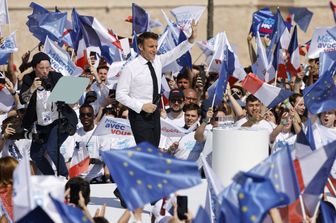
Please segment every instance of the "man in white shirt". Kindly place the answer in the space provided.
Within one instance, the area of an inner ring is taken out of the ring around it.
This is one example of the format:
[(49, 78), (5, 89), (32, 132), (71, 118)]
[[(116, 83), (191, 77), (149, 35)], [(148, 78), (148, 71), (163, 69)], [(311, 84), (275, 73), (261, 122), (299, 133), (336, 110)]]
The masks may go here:
[(116, 99), (122, 104), (130, 108), (129, 113), (129, 118), (134, 137), (137, 144), (143, 141), (147, 141), (158, 147), (161, 133), (160, 122), (160, 112), (157, 106), (160, 102), (161, 82), (162, 68), (174, 61), (191, 49), (192, 45), (196, 36), (196, 25), (194, 21), (191, 26), (192, 30), (191, 35), (188, 40), (184, 41), (172, 50), (162, 55), (157, 55), (158, 41), (158, 35), (151, 32), (145, 32), (138, 37), (138, 46), (140, 50), (140, 55), (128, 63), (121, 72), (118, 83), (116, 93)]
[(246, 99), (246, 107), (247, 113), (246, 117), (243, 118), (237, 121), (236, 124), (237, 126), (248, 127), (252, 127), (250, 128), (261, 130), (261, 129), (266, 130), (270, 135), (275, 127), (275, 125), (263, 119), (261, 112), (261, 108), (262, 104), (258, 98), (251, 94)]

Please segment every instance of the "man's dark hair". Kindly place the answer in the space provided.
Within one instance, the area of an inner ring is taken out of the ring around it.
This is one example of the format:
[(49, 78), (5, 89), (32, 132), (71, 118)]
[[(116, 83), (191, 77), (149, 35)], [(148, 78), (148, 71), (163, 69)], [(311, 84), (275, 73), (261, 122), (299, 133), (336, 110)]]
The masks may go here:
[(76, 177), (69, 179), (65, 185), (65, 189), (66, 191), (69, 187), (70, 189), (70, 185), (75, 184), (79, 185), (80, 190), (82, 193), (83, 197), (85, 201), (85, 205), (87, 205), (90, 201), (90, 186), (89, 182), (85, 181), (83, 178), (79, 177)]
[(99, 72), (100, 69), (104, 69), (109, 70), (109, 67), (105, 64), (101, 64), (103, 65), (99, 65), (97, 68), (97, 72)]
[(142, 34), (138, 36), (137, 40), (137, 44), (139, 45), (143, 45), (145, 39), (151, 39), (158, 40), (159, 37), (158, 34), (151, 32), (146, 32), (142, 33)]
[(299, 97), (303, 97), (302, 94), (298, 93), (295, 93), (289, 97), (289, 101), (293, 107), (294, 106), (295, 106), (296, 99)]
[(177, 76), (177, 81), (182, 79), (186, 79), (189, 80), (190, 83), (190, 77), (191, 75), (189, 74), (190, 70), (188, 69), (184, 69), (182, 73), (181, 71)]
[(189, 104), (184, 105), (183, 110), (185, 112), (193, 110), (196, 110), (199, 117), (201, 115), (201, 111), (200, 106), (194, 103), (191, 103)]
[(246, 98), (246, 106), (248, 102), (251, 102), (260, 101), (258, 98), (251, 94)]
[(92, 105), (88, 103), (85, 103), (81, 105), (79, 109), (80, 112), (83, 108), (90, 108), (93, 113), (94, 111), (93, 106)]

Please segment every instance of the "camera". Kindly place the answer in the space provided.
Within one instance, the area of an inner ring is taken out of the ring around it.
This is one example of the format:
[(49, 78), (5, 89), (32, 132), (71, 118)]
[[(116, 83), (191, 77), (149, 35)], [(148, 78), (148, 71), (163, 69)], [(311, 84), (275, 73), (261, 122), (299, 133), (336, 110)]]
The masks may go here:
[(53, 85), (51, 81), (47, 76), (44, 76), (40, 78), (41, 83), (42, 82), (41, 84), (44, 89), (48, 91), (52, 90)]

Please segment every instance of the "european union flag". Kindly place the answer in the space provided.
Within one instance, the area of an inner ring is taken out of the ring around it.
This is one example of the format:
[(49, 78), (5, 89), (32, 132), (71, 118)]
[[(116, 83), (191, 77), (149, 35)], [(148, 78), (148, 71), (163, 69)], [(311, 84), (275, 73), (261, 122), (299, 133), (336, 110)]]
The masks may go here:
[(34, 223), (38, 222), (49, 223), (54, 223), (54, 222), (44, 210), (39, 206), (38, 206), (33, 210), (31, 211), (26, 215), (20, 219), (17, 223)]
[(229, 186), (225, 188), (221, 196), (222, 202), (221, 200), (221, 204), (220, 213), (216, 214), (218, 215), (217, 223), (224, 223), (222, 222), (229, 223), (238, 223), (240, 222), (239, 207), (239, 203), (237, 195), (238, 195), (238, 191), (240, 190), (241, 186), (235, 182), (232, 182)]
[(146, 11), (135, 3), (132, 3), (132, 33), (140, 34), (146, 32), (148, 29), (149, 21), (149, 17)]
[[(321, 52), (319, 58), (319, 75), (323, 75), (327, 70), (331, 69), (334, 64), (335, 64), (336, 58), (336, 52), (334, 51), (330, 51), (332, 52)], [(336, 31), (336, 26), (332, 29), (335, 29), (335, 33)], [(335, 35), (335, 39), (336, 41), (336, 37)], [(327, 32), (329, 33), (328, 30)]]
[(331, 68), (332, 69), (326, 71), (324, 74), (320, 75), (319, 79), (312, 85), (306, 88), (303, 92), (305, 105), (310, 113), (315, 114), (321, 113), (322, 112), (329, 111), (335, 108), (336, 108), (336, 87), (334, 82), (332, 73), (333, 69)]
[(147, 203), (158, 200), (180, 189), (189, 188), (202, 182), (198, 170), (197, 163), (190, 161), (176, 159), (167, 154), (161, 153), (157, 148), (146, 142), (143, 142), (134, 147), (122, 150), (106, 151), (102, 153), (102, 157), (111, 173), (111, 175), (118, 186), (118, 188), (129, 210), (133, 210), (137, 208), (142, 207)]
[(54, 204), (57, 211), (62, 220), (63, 223), (78, 223), (91, 222), (84, 214), (79, 208), (69, 206), (64, 203), (57, 200), (50, 195), (49, 195)]
[(239, 172), (234, 178), (233, 180), (240, 184), (241, 188), (238, 193), (240, 217), (241, 222), (262, 222), (267, 213), (271, 208), (287, 204), (289, 200), (286, 194), (277, 191), (269, 178), (262, 176), (256, 174), (250, 173)]
[(195, 217), (196, 218), (193, 218), (192, 222), (195, 223), (201, 223), (210, 222), (210, 218), (206, 211), (203, 207), (200, 206)]
[(294, 16), (294, 20), (303, 31), (306, 32), (312, 18), (313, 15), (314, 14), (305, 7), (301, 7), (303, 8), (289, 8), (289, 13), (293, 14)]
[(262, 176), (267, 177), (271, 180), (276, 190), (276, 191), (284, 193), (289, 197), (289, 203), (294, 202), (299, 196), (300, 192), (297, 179), (295, 173), (291, 155), (290, 149), (287, 144), (286, 147), (280, 149), (267, 158), (255, 167), (248, 172), (258, 174)]
[(33, 3), (29, 6), (33, 8), (33, 12), (32, 14), (28, 16), (28, 22), (25, 24), (28, 26), (29, 30), (39, 41), (44, 43), (46, 36), (55, 41), (61, 41), (66, 21), (67, 13), (55, 12), (50, 12), (39, 5), (35, 3)]

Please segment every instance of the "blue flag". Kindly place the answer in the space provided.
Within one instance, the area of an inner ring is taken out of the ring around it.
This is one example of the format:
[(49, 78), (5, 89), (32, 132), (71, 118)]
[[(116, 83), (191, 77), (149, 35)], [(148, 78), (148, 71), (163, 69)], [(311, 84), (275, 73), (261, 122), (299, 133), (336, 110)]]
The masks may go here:
[[(183, 72), (186, 68), (192, 68), (192, 61), (191, 56), (189, 52), (190, 51), (186, 52), (186, 53), (176, 60), (177, 64), (181, 66), (182, 68), (183, 69), (179, 72)], [(178, 40), (178, 44), (182, 43), (184, 41), (188, 39), (183, 31), (184, 30), (180, 30), (179, 38)]]
[(176, 159), (167, 154), (161, 153), (159, 149), (146, 142), (143, 142), (134, 147), (122, 150), (108, 151), (102, 153), (102, 157), (111, 173), (111, 175), (118, 186), (118, 188), (129, 210), (133, 210), (137, 208), (142, 207), (147, 203), (158, 200), (180, 189), (189, 188), (202, 182), (198, 170), (197, 163), (190, 161)]
[(195, 223), (201, 223), (210, 222), (210, 218), (206, 211), (203, 207), (200, 206), (195, 217), (196, 218), (193, 218), (192, 222)]
[(149, 17), (146, 11), (135, 3), (132, 3), (132, 33), (140, 34), (145, 32), (148, 31), (149, 19)]
[(251, 173), (240, 172), (234, 176), (234, 181), (235, 181), (242, 186), (238, 193), (239, 206), (240, 214), (240, 218), (241, 222), (262, 222), (266, 215), (269, 210), (274, 207), (290, 203), (287, 195), (276, 190), (275, 187), (269, 178), (255, 174)]
[(33, 13), (28, 16), (28, 22), (25, 24), (28, 26), (29, 30), (39, 41), (44, 43), (46, 36), (55, 41), (61, 42), (66, 21), (67, 13), (57, 12), (50, 12), (39, 5), (33, 2), (29, 7), (33, 8)]
[(307, 129), (306, 136), (307, 139), (312, 150), (316, 150), (316, 146), (314, 138), (313, 129), (313, 128), (312, 124), (311, 119), (308, 119), (306, 122)]
[(312, 85), (304, 89), (303, 93), (305, 105), (309, 112), (313, 114), (317, 114), (322, 112), (329, 111), (335, 108), (336, 108), (336, 88), (331, 70), (334, 70), (333, 69), (325, 71), (325, 73), (321, 75), (317, 81)]
[(294, 15), (294, 21), (297, 23), (301, 30), (302, 30), (305, 32), (306, 32), (312, 18), (313, 14), (313, 12), (309, 11), (306, 7), (300, 8), (298, 8), (294, 7), (293, 9), (292, 7), (288, 9), (289, 13)]
[(91, 222), (84, 214), (82, 210), (76, 207), (72, 207), (54, 198), (50, 195), (49, 195), (63, 223), (78, 223)]
[(36, 208), (31, 211), (26, 215), (20, 219), (17, 223), (34, 223), (38, 222), (49, 223), (54, 223), (54, 222), (44, 210), (39, 206), (36, 207)]
[(336, 51), (333, 51), (329, 52), (321, 52), (319, 58), (319, 76), (323, 75), (326, 71), (331, 69), (334, 65), (336, 60)]
[(335, 223), (336, 221), (336, 212), (335, 208), (331, 203), (321, 200), (320, 207), (321, 215), (322, 213), (322, 218), (324, 223)]
[(275, 18), (272, 12), (268, 7), (261, 9), (253, 13), (252, 18), (252, 23), (250, 32), (252, 32), (252, 35), (255, 36), (258, 31), (260, 32), (260, 36), (263, 37), (266, 35), (268, 35), (271, 39), (272, 37), (273, 28), (275, 24)]
[(0, 65), (7, 64), (10, 54), (14, 52), (15, 51), (17, 51), (15, 39), (15, 33), (11, 33), (9, 36), (4, 39), (2, 44), (0, 46)]
[(140, 54), (140, 51), (137, 44), (137, 34), (134, 32), (133, 34), (132, 47), (134, 51), (136, 54)]
[(299, 196), (300, 191), (294, 168), (290, 151), (290, 149), (287, 145), (283, 148), (281, 148), (249, 171), (250, 173), (254, 173), (262, 176), (267, 177), (271, 180), (277, 191), (284, 193), (289, 197), (289, 203), (294, 202)]
[(239, 213), (240, 213), (239, 209), (238, 192), (240, 190), (241, 186), (235, 182), (233, 181), (229, 186), (225, 188), (222, 194), (222, 199), (221, 204), (220, 213), (216, 214), (218, 215), (217, 223), (224, 223), (222, 222), (229, 223), (240, 223), (240, 217)]

